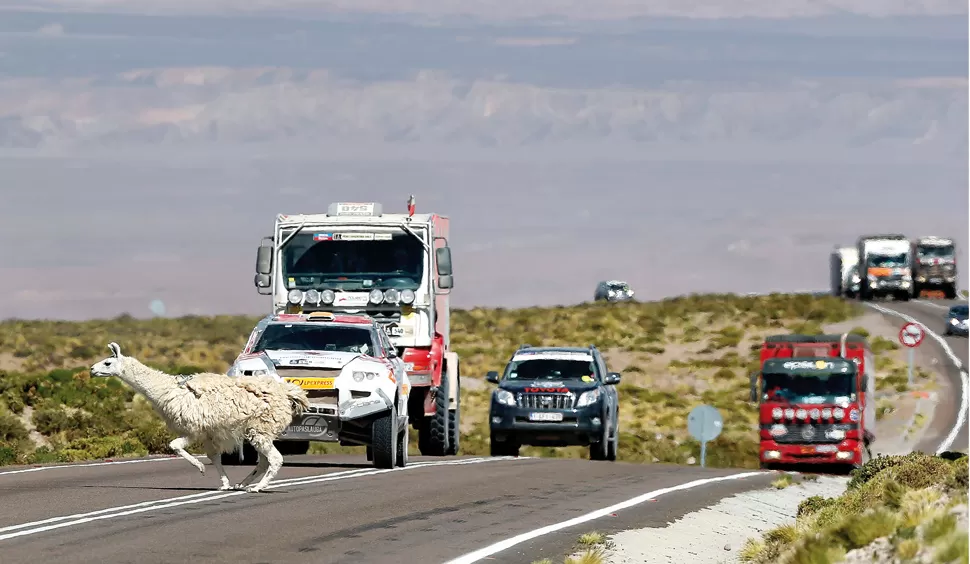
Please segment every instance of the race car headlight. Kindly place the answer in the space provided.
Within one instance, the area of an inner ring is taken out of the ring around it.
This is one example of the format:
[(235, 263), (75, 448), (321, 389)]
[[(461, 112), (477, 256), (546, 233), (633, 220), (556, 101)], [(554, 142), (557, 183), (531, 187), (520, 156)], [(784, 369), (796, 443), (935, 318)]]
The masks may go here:
[(798, 409), (795, 414), (797, 418), (801, 419), (805, 419), (809, 416), (807, 410), (803, 409)]
[(355, 382), (361, 382), (366, 379), (369, 380), (373, 380), (377, 375), (376, 373), (372, 372), (355, 371), (351, 373), (353, 378)]
[(384, 294), (384, 300), (385, 302), (394, 304), (399, 302), (400, 296), (400, 292), (397, 290), (392, 288), (385, 291)]
[(369, 296), (369, 301), (373, 304), (378, 304), (384, 299), (384, 295), (379, 289), (375, 289), (370, 291)]
[(320, 295), (320, 299), (321, 303), (329, 305), (333, 303), (335, 299), (335, 293), (331, 290), (327, 289), (322, 291)]
[(833, 417), (840, 420), (843, 419), (845, 415), (845, 411), (841, 408), (836, 408), (832, 410)]
[(310, 289), (305, 294), (305, 298), (306, 302), (313, 304), (318, 304), (320, 300), (320, 292), (314, 289)]
[(784, 415), (786, 419), (793, 419), (795, 416), (795, 410), (791, 408), (787, 408), (784, 412)]
[(400, 301), (405, 304), (410, 304), (414, 302), (415, 298), (415, 294), (411, 289), (406, 289), (401, 292)]
[(777, 408), (773, 408), (771, 413), (774, 420), (775, 419), (781, 419), (783, 415), (783, 410), (779, 407), (775, 407)]
[(581, 394), (576, 404), (576, 407), (583, 407), (594, 404), (600, 397), (601, 395), (601, 389), (598, 388), (593, 390), (588, 391)]
[(810, 410), (809, 414), (811, 419), (818, 419), (820, 416), (820, 411), (818, 408), (814, 408)]
[(823, 419), (830, 419), (832, 416), (832, 410), (829, 408), (825, 408), (821, 410), (821, 415)]
[(295, 305), (301, 303), (304, 297), (303, 292), (297, 289), (292, 289), (288, 294), (287, 298), (290, 303)]
[(513, 394), (507, 390), (498, 389), (494, 393), (494, 397), (497, 402), (504, 405), (511, 406), (516, 406), (515, 398)]

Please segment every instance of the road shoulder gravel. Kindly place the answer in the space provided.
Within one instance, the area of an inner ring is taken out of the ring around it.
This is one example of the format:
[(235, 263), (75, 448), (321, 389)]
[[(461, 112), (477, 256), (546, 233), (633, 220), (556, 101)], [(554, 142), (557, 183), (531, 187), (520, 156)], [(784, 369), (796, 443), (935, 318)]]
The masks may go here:
[(805, 480), (796, 475), (792, 484), (780, 489), (772, 487), (744, 492), (728, 497), (709, 507), (689, 513), (665, 527), (628, 530), (610, 536), (605, 561), (610, 564), (681, 564), (685, 562), (732, 564), (740, 562), (738, 555), (746, 539), (759, 537), (766, 531), (787, 523), (794, 523), (798, 504), (804, 499), (814, 495), (833, 497), (843, 494), (848, 481), (846, 477), (820, 476), (815, 480)]

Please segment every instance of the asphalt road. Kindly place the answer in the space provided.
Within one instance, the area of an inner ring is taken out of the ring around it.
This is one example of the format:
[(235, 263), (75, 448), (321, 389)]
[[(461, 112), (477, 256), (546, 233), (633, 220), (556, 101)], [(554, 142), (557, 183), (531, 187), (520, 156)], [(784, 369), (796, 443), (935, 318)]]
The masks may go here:
[[(361, 456), (287, 457), (273, 489), (260, 494), (213, 491), (219, 480), (209, 465), (204, 477), (182, 459), (166, 458), (149, 461), (4, 470), (0, 476), (0, 560), (5, 564), (42, 562), (75, 563), (267, 562), (363, 563), (446, 562), (515, 536), (607, 508), (607, 513), (594, 520), (547, 533), (489, 556), (487, 562), (527, 563), (544, 556), (555, 558), (573, 547), (579, 534), (593, 530), (610, 531), (665, 523), (734, 493), (767, 485), (773, 474), (761, 473), (668, 493), (655, 491), (705, 478), (738, 475), (739, 471), (660, 465), (643, 465), (563, 459), (441, 458), (414, 457), (405, 469), (377, 471), (367, 464)], [(230, 478), (237, 481), (250, 471), (249, 467), (228, 467)], [(647, 494), (640, 504), (624, 509), (608, 507)]]
[(946, 378), (947, 385), (925, 436), (917, 446), (917, 450), (933, 454), (943, 446), (945, 450), (968, 452), (969, 441), (966, 397), (967, 391), (968, 342), (966, 337), (945, 335), (945, 319), (950, 306), (959, 303), (968, 303), (964, 300), (940, 300), (920, 299), (907, 302), (870, 302), (870, 306), (881, 311), (892, 321), (901, 327), (906, 321), (916, 320), (948, 346), (961, 365), (957, 367), (943, 345), (933, 335), (927, 334), (915, 353), (928, 362), (937, 361), (937, 365)]

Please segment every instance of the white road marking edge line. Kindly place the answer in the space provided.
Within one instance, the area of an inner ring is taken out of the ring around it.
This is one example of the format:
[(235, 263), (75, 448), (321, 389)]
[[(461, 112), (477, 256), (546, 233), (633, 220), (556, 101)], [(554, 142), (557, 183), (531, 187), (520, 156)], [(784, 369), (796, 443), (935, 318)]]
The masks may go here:
[[(145, 459), (127, 460), (121, 460), (105, 462), (94, 462), (74, 464), (64, 464), (23, 468), (14, 470), (0, 471), (0, 476), (35, 472), (51, 470), (81, 468), (115, 465), (168, 461), (181, 459), (175, 455), (170, 455), (172, 456)], [(204, 455), (193, 455), (197, 457), (204, 457)]]
[(471, 564), (502, 551), (532, 539), (603, 517), (621, 510), (638, 505), (655, 498), (672, 492), (686, 490), (713, 483), (730, 480), (737, 480), (759, 475), (769, 475), (773, 472), (761, 471), (749, 472), (720, 477), (699, 479), (679, 485), (652, 491), (630, 499), (586, 514), (578, 517), (536, 529), (496, 543), (446, 562), (445, 564)]
[[(80, 524), (184, 505), (216, 500), (249, 493), (244, 491), (223, 491), (214, 491), (140, 503), (126, 506), (115, 507), (87, 513), (58, 517), (40, 521), (9, 526), (0, 531), (16, 531), (0, 535), (0, 541)], [(362, 469), (330, 474), (287, 479), (287, 481), (272, 482), (266, 489), (333, 481), (434, 466), (443, 466), (473, 464), (496, 461), (527, 460), (532, 457), (492, 457), (455, 460), (451, 461), (424, 461), (408, 465), (404, 468), (382, 469)], [(34, 525), (41, 525), (28, 529), (23, 528)]]
[(939, 454), (950, 449), (953, 443), (967, 421), (969, 397), (968, 399), (968, 374), (960, 360), (946, 341), (936, 333), (927, 328), (925, 324), (910, 316), (894, 310), (876, 304), (866, 303), (865, 305), (877, 311), (898, 317), (912, 323), (916, 323), (922, 327), (925, 334), (933, 338), (941, 347), (960, 373), (961, 398), (956, 421), (948, 434), (938, 447), (935, 454)]

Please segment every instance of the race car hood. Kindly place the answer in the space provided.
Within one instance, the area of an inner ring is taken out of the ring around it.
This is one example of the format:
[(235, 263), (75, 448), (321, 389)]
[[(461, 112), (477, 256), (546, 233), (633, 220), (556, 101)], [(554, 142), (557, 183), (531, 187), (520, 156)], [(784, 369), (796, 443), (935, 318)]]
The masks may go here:
[(585, 382), (581, 380), (541, 381), (530, 380), (514, 381), (504, 380), (499, 383), (499, 388), (513, 392), (540, 393), (573, 393), (577, 394), (597, 388), (600, 385), (595, 381), (589, 382)]
[(331, 369), (342, 369), (355, 360), (365, 356), (359, 353), (336, 351), (303, 351), (281, 350), (266, 350), (259, 353), (243, 354), (238, 356), (234, 364), (239, 370), (260, 370), (266, 368), (266, 357), (270, 360), (275, 367), (284, 366), (295, 366), (308, 368)]

